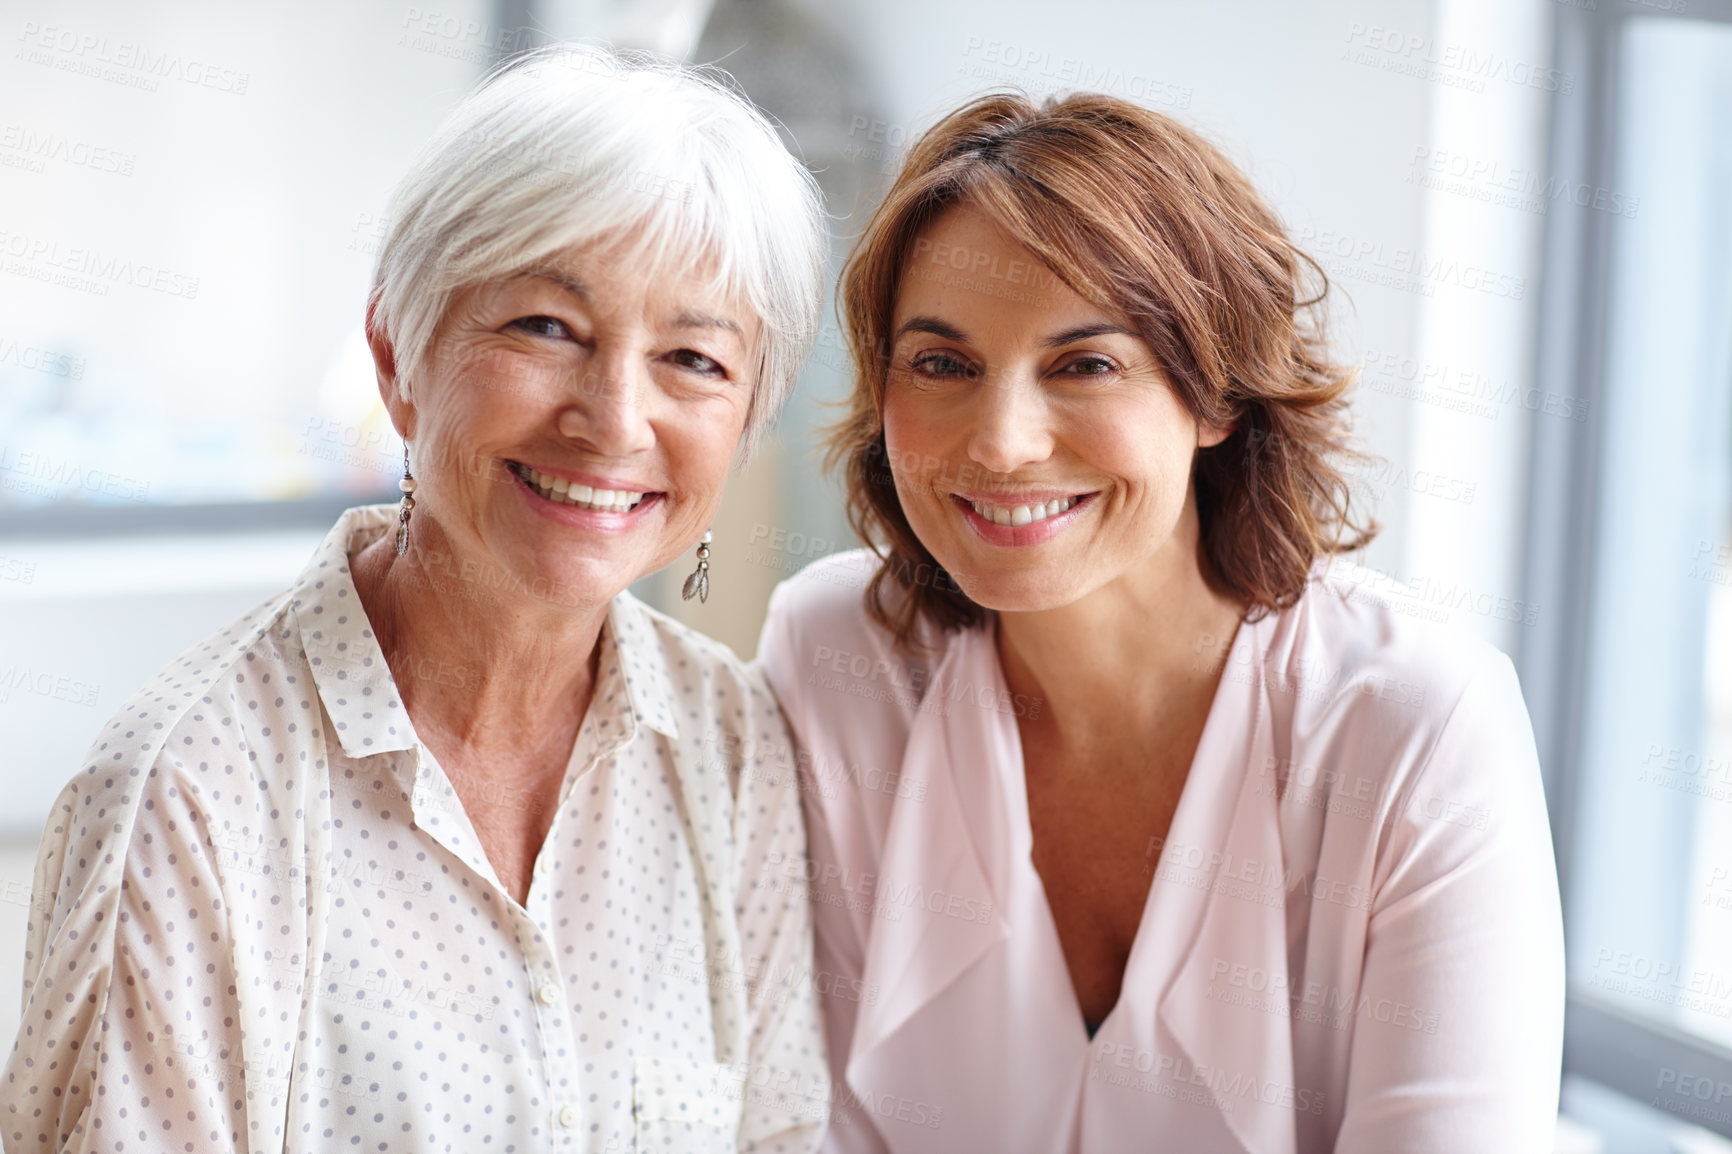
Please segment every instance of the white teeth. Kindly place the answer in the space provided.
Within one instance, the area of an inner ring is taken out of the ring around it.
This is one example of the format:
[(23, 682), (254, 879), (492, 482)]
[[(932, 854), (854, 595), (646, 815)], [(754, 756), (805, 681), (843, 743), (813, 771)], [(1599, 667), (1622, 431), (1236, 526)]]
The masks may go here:
[(624, 512), (636, 506), (644, 497), (646, 493), (621, 490), (593, 489), (589, 486), (544, 474), (525, 465), (521, 473), (541, 495), (555, 502), (605, 511)]
[(978, 501), (971, 502), (972, 507), (982, 517), (999, 525), (1020, 527), (1052, 517), (1073, 507), (1079, 498), (1065, 497), (1046, 502), (1012, 506), (1004, 506)]

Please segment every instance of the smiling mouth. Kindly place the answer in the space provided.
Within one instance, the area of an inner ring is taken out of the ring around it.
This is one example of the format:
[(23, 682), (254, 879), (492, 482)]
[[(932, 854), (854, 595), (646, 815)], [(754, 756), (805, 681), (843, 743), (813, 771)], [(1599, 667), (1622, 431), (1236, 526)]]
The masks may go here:
[(595, 511), (626, 513), (637, 507), (649, 494), (645, 492), (599, 489), (544, 474), (520, 462), (508, 461), (506, 466), (536, 494), (552, 502)]
[(1005, 505), (975, 500), (965, 501), (981, 518), (1001, 526), (1018, 527), (1039, 522), (1058, 515), (1072, 508), (1087, 495), (1056, 498), (1050, 501), (1016, 505)]

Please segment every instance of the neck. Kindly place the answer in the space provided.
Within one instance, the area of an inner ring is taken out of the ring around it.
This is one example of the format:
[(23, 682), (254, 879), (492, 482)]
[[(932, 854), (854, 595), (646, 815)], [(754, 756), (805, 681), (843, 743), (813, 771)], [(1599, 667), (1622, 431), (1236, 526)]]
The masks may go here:
[(1130, 571), (1072, 603), (1049, 610), (1001, 613), (996, 640), (1005, 676), (1011, 690), (1044, 700), (1042, 714), (1059, 731), (1079, 732), (1109, 723), (1122, 731), (1125, 724), (1160, 717), (1176, 703), (1213, 696), (1221, 665), (1246, 606), (1210, 584), (1207, 562), (1200, 551), (1200, 531), (1193, 501), (1189, 499), (1174, 532), (1157, 552)]
[(594, 685), (600, 632), (609, 602), (569, 606), (536, 599), (520, 582), (501, 582), (508, 588), (497, 593), (470, 575), (477, 567), (452, 560), (458, 555), (435, 521), (417, 516), (408, 553), (397, 556), (393, 529), (350, 559), (356, 588), (408, 712), (422, 736), (479, 758), (501, 753), (530, 763), (543, 754), (560, 759), (570, 750)]

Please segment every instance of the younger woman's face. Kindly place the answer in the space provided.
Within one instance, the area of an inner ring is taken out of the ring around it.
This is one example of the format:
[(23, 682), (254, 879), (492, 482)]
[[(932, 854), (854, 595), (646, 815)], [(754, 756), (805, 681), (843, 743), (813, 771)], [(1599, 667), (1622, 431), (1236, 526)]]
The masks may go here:
[(1231, 429), (1199, 426), (1173, 392), (1148, 344), (1134, 333), (1128, 316), (1096, 307), (1072, 291), (988, 216), (965, 204), (944, 212), (916, 239), (897, 294), (884, 407), (885, 439), (898, 497), (914, 533), (976, 603), (1003, 612), (1058, 608), (1153, 564), (1167, 570), (1173, 563), (1196, 565), (1195, 536), (1180, 532), (1182, 515), (1195, 516), (1190, 480), (1196, 450), (1223, 440)]

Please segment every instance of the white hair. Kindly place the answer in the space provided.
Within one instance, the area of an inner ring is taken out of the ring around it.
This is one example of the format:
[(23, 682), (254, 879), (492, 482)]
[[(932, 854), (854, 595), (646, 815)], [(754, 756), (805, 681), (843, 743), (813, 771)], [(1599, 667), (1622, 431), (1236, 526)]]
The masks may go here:
[(586, 45), (563, 43), (534, 51), (497, 68), (449, 114), (395, 193), (371, 298), (379, 321), (396, 349), (398, 385), (405, 399), (452, 301), (465, 289), (522, 272), (573, 246), (620, 244), (630, 237), (649, 266), (699, 272), (754, 311), (760, 324), (752, 396), (740, 455), (748, 458), (792, 389), (817, 328), (827, 250), (820, 195), (814, 178), (787, 152), (770, 121), (716, 70), (698, 70), (642, 53), (618, 53)]

